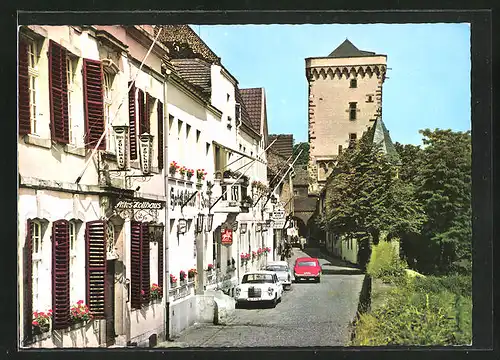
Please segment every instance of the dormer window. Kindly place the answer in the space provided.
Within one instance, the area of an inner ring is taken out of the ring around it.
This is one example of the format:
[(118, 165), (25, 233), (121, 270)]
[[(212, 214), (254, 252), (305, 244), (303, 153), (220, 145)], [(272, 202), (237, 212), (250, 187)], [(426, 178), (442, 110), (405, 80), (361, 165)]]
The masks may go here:
[(357, 88), (357, 79), (353, 78), (355, 79), (351, 79), (350, 82), (350, 88)]

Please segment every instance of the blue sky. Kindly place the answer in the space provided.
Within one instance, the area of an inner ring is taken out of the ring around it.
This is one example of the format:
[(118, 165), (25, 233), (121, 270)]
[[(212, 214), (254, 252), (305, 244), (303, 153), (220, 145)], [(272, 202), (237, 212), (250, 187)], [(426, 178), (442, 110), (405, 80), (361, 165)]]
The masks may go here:
[(383, 99), (383, 119), (390, 132), (392, 140), (403, 143), (422, 144), (418, 129), (431, 128), (452, 129), (458, 131), (470, 130), (470, 24), (363, 24), (343, 25), (339, 24), (319, 25), (192, 25), (192, 27), (215, 53), (222, 58), (223, 65), (238, 79), (240, 88), (253, 87), (264, 87), (266, 91), (269, 133), (292, 133), (296, 142), (307, 141), (307, 83), (305, 75), (305, 57), (326, 56), (347, 38), (358, 48), (387, 55), (388, 77), (384, 84)]

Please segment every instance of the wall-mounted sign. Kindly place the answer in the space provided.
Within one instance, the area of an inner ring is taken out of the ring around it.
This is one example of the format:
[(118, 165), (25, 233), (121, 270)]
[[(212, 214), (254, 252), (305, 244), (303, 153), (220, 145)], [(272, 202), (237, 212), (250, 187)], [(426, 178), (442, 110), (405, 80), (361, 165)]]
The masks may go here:
[(221, 244), (224, 245), (232, 245), (233, 241), (233, 230), (230, 228), (226, 228), (221, 231)]
[(145, 133), (140, 135), (141, 163), (141, 169), (143, 174), (149, 174), (151, 171), (152, 152), (152, 148), (153, 136), (148, 134), (149, 133)]
[(187, 221), (184, 219), (179, 219), (178, 221), (177, 232), (178, 234), (182, 234), (186, 233), (187, 229)]
[(198, 191), (193, 191), (185, 188), (181, 188), (172, 186), (170, 189), (170, 207), (173, 212), (176, 206), (182, 206), (188, 201), (185, 206), (195, 207), (199, 210), (203, 209), (208, 207), (209, 202), (207, 196), (199, 192), (195, 196), (194, 193)]
[(162, 209), (163, 207), (163, 203), (161, 202), (139, 201), (125, 200), (121, 200), (115, 205), (115, 209)]
[(122, 170), (127, 169), (128, 152), (128, 148), (127, 144), (128, 144), (127, 138), (128, 130), (128, 126), (114, 126), (115, 139), (116, 153), (117, 165), (118, 169)]
[(274, 220), (278, 220), (285, 219), (285, 210), (282, 208), (276, 207), (274, 211), (271, 216), (272, 219)]

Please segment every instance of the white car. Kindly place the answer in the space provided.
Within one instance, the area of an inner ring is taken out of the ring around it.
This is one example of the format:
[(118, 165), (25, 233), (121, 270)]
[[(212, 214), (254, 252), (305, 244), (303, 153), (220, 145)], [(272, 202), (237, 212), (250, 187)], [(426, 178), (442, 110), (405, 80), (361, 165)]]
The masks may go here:
[(241, 284), (236, 287), (235, 295), (236, 305), (240, 305), (244, 303), (270, 303), (274, 308), (277, 303), (281, 301), (283, 291), (283, 287), (276, 274), (276, 273), (269, 271), (256, 271), (247, 273), (243, 276)]
[(291, 269), (286, 261), (272, 261), (274, 262), (269, 262), (265, 268), (265, 270), (275, 272), (277, 275), (285, 290), (289, 290), (294, 279)]

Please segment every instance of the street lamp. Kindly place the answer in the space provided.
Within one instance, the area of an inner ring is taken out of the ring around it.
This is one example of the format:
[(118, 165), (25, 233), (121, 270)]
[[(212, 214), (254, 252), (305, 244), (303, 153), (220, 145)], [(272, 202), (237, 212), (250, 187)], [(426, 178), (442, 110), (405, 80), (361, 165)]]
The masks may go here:
[(148, 228), (148, 232), (150, 241), (155, 242), (157, 242), (161, 240), (163, 236), (164, 227), (163, 223), (158, 223), (150, 222)]
[(204, 219), (205, 215), (201, 213), (199, 214), (198, 215), (196, 221), (196, 229), (195, 227), (196, 233), (201, 233), (203, 230)]
[(206, 232), (208, 232), (212, 231), (213, 221), (214, 214), (210, 214), (210, 212), (207, 216)]

